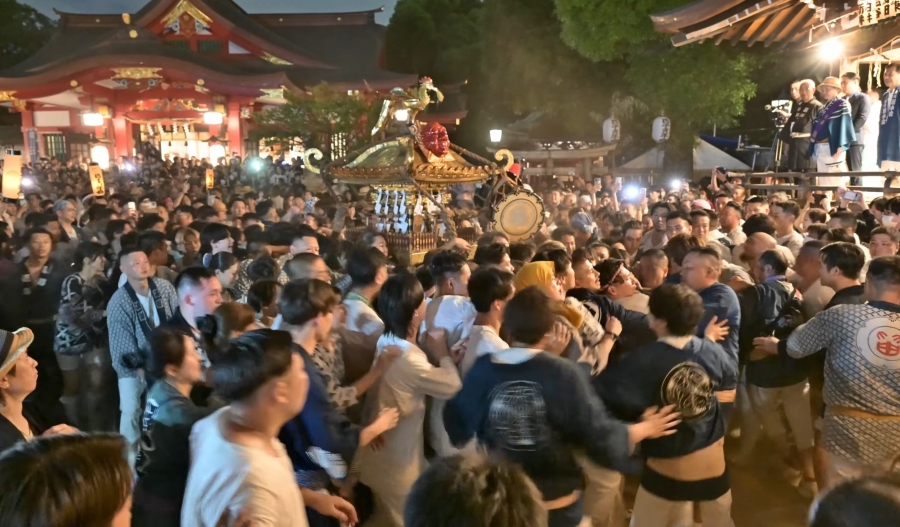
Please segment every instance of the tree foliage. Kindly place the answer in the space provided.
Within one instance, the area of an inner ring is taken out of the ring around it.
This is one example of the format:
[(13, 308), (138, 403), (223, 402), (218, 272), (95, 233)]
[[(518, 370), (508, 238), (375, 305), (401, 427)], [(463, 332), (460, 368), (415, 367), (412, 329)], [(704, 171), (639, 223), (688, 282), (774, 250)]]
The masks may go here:
[(30, 6), (22, 4), (15, 0), (0, 0), (0, 12), (2, 16), (0, 20), (0, 70), (11, 67), (27, 59), (40, 49), (50, 38), (55, 25), (53, 21)]
[(438, 83), (460, 82), (471, 78), (478, 73), (478, 59), (481, 42), (478, 21), (482, 3), (477, 0), (399, 0), (396, 6), (385, 35), (385, 52), (387, 68), (392, 71), (430, 76)]
[(329, 153), (330, 139), (334, 134), (346, 134), (348, 149), (368, 141), (370, 131), (376, 120), (380, 109), (381, 99), (372, 94), (349, 94), (345, 91), (324, 83), (315, 87), (307, 94), (300, 97), (286, 92), (287, 103), (255, 114), (254, 118), (258, 126), (254, 133), (256, 137), (265, 139), (270, 145), (292, 146), (299, 141), (307, 148), (318, 148), (325, 153)]
[(743, 114), (745, 103), (756, 94), (756, 85), (752, 79), (758, 65), (756, 54), (738, 53), (707, 43), (673, 47), (667, 36), (655, 33), (649, 15), (683, 5), (685, 0), (632, 0), (627, 3), (586, 0), (553, 0), (562, 27), (561, 39), (585, 57), (599, 62), (624, 59), (629, 64), (625, 78), (629, 83), (631, 93), (647, 105), (651, 114), (664, 112), (673, 122), (673, 139), (677, 146), (686, 147), (692, 143), (694, 134), (703, 129), (730, 126)]
[(630, 51), (644, 44), (665, 39), (654, 32), (649, 16), (688, 3), (684, 0), (630, 0), (626, 2), (586, 0), (554, 0), (557, 16), (561, 23), (561, 36), (564, 42), (584, 56), (596, 61), (622, 58)]
[(596, 64), (566, 46), (559, 37), (560, 25), (554, 16), (552, 0), (491, 0), (486, 3), (483, 22), (485, 44), (482, 65), (493, 112), (523, 117), (534, 111), (541, 111), (556, 119), (568, 123), (572, 135), (582, 135), (591, 129), (598, 130), (596, 115), (606, 112), (612, 92), (622, 86), (623, 64)]

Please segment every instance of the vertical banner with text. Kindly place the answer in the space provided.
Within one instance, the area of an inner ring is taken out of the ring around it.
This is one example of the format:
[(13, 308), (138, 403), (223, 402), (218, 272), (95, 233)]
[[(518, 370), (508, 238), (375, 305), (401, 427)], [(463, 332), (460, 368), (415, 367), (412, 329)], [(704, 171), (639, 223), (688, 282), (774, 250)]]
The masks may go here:
[(89, 175), (91, 182), (92, 189), (94, 197), (104, 197), (106, 194), (105, 184), (103, 172), (100, 166), (96, 164), (89, 165)]
[(214, 171), (213, 169), (207, 169), (206, 172), (206, 187), (207, 189), (211, 189), (213, 188), (215, 184), (215, 180)]

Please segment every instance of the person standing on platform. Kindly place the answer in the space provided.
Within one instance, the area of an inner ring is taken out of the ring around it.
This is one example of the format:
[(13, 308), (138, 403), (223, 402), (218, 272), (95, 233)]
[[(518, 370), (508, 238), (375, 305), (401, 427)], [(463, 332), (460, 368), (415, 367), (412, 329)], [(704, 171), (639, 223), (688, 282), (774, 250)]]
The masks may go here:
[(800, 101), (797, 110), (786, 125), (786, 128), (790, 130), (790, 144), (787, 167), (789, 171), (798, 172), (809, 170), (811, 165), (809, 156), (810, 134), (812, 130), (812, 122), (822, 106), (814, 97), (816, 88), (814, 81), (807, 79), (800, 82)]
[[(862, 170), (864, 149), (865, 147), (863, 129), (871, 112), (872, 103), (868, 95), (860, 90), (859, 83), (859, 76), (854, 72), (846, 72), (841, 77), (841, 88), (851, 108), (851, 118), (856, 137), (855, 141), (851, 142), (847, 154), (847, 164), (850, 172), (858, 172)], [(851, 177), (851, 184), (856, 185), (860, 183), (859, 178)]]
[[(880, 122), (881, 106), (881, 94), (876, 90), (869, 90), (867, 93), (871, 102), (871, 108), (862, 132), (863, 138), (862, 140), (865, 146), (863, 153), (863, 171), (879, 171), (879, 165), (877, 164), (878, 154), (878, 143)], [(880, 176), (876, 176), (876, 186), (883, 185), (883, 178)], [(865, 179), (872, 176), (866, 176), (862, 178), (864, 186), (869, 186)]]
[(877, 163), (882, 171), (892, 171), (900, 169), (900, 113), (895, 111), (898, 95), (898, 86), (900, 86), (900, 65), (892, 64), (886, 67), (884, 77), (888, 90), (884, 95), (881, 107), (878, 143), (878, 152)]
[[(847, 168), (846, 160), (849, 147), (856, 139), (856, 134), (854, 130), (850, 104), (847, 100), (840, 98), (841, 88), (841, 82), (835, 77), (828, 77), (817, 87), (826, 103), (817, 113), (813, 122), (810, 138), (809, 155), (814, 158), (817, 166), (817, 172), (846, 172)], [(827, 176), (818, 178), (818, 184), (830, 187), (837, 187), (846, 180), (842, 177)]]
[(800, 87), (801, 81), (797, 80), (790, 84), (790, 94), (792, 101), (791, 111), (782, 110), (772, 110), (781, 116), (786, 121), (784, 126), (778, 131), (778, 138), (783, 144), (783, 153), (778, 162), (779, 167), (787, 166), (790, 153), (791, 133), (791, 122), (796, 115), (801, 103), (800, 92)]

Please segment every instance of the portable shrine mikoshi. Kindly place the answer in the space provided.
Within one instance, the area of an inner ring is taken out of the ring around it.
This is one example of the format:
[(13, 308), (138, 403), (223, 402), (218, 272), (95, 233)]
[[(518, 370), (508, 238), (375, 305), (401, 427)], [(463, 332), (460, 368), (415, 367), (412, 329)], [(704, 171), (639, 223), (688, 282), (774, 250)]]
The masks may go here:
[(438, 123), (424, 123), (416, 120), (416, 114), (432, 102), (428, 91), (435, 91), (442, 97), (428, 78), (423, 78), (416, 93), (396, 87), (385, 102), (373, 135), (379, 134), (387, 122), (395, 122), (406, 113), (406, 123), (398, 134), (368, 145), (328, 164), (320, 170), (314, 166), (312, 160), (322, 160), (322, 153), (312, 148), (303, 155), (307, 170), (320, 174), (329, 191), (340, 201), (333, 189), (334, 184), (369, 186), (374, 212), (369, 218), (368, 228), (345, 229), (345, 236), (352, 241), (368, 229), (383, 235), (392, 253), (401, 265), (417, 265), (427, 252), (441, 245), (442, 240), (460, 237), (474, 245), (478, 236), (476, 228), (460, 228), (456, 221), (466, 215), (452, 200), (453, 191), (468, 191), (477, 210), (469, 212), (490, 221), (492, 230), (503, 231), (513, 241), (530, 237), (540, 228), (544, 218), (544, 205), (536, 194), (519, 186), (507, 173), (513, 162), (512, 152), (499, 150), (495, 156), (500, 165), (450, 143), (446, 129)]

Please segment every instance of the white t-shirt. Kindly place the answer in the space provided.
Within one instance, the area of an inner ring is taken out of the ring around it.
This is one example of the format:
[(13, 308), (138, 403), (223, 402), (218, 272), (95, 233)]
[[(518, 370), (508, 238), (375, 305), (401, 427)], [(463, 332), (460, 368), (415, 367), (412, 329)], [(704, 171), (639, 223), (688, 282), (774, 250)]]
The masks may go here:
[(354, 299), (345, 299), (343, 303), (346, 307), (347, 313), (346, 328), (349, 330), (362, 333), (368, 336), (379, 336), (384, 333), (384, 323), (380, 318), (375, 310), (369, 305), (362, 301)]
[(158, 309), (153, 300), (151, 295), (143, 296), (136, 293), (135, 294), (145, 313), (148, 319), (152, 321), (152, 325), (154, 328), (159, 326), (160, 322)]
[(304, 503), (295, 479), (291, 462), (282, 444), (274, 438), (271, 445), (278, 454), (275, 458), (265, 451), (228, 442), (222, 435), (220, 421), (230, 407), (225, 407), (197, 422), (193, 427), (190, 439), (191, 463), (181, 515), (181, 527), (216, 527), (226, 511), (233, 522), (244, 509), (250, 514), (250, 523), (255, 527), (308, 527)]
[(464, 377), (472, 367), (478, 358), (484, 355), (493, 354), (500, 350), (504, 350), (509, 348), (508, 344), (500, 338), (500, 337), (492, 327), (475, 325), (470, 332), (465, 354), (459, 364), (461, 377)]

